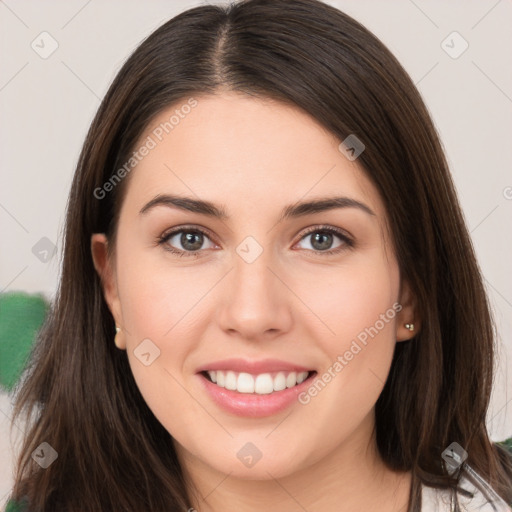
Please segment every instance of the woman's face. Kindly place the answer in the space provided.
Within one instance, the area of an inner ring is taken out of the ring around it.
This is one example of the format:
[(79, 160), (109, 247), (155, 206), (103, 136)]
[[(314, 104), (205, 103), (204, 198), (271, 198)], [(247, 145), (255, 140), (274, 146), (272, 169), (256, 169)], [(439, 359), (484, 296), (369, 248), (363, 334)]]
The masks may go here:
[(378, 193), (356, 162), (339, 149), (340, 142), (304, 112), (281, 103), (230, 93), (186, 99), (158, 115), (136, 145), (138, 163), (131, 172), (120, 216), (114, 261), (105, 260), (105, 237), (94, 234), (92, 246), (96, 267), (103, 276), (105, 296), (120, 330), (118, 347), (125, 349), (135, 380), (150, 409), (174, 439), (181, 460), (243, 478), (277, 478), (312, 466), (318, 461), (367, 446), (374, 423), (374, 405), (386, 381), (396, 341), (409, 337), (403, 324), (414, 320), (408, 297), (401, 296), (399, 270), (386, 225), (386, 212)]

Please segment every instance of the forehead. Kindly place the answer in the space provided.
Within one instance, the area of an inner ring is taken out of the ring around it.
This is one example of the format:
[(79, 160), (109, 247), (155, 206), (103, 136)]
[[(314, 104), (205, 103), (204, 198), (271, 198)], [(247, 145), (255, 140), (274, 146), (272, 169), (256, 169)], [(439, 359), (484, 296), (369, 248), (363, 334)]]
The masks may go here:
[[(349, 161), (339, 149), (340, 141), (317, 121), (300, 109), (271, 99), (255, 97), (230, 92), (184, 99), (167, 108), (154, 117), (136, 144), (134, 150), (143, 153), (131, 174), (125, 203), (136, 207), (160, 193), (178, 193), (197, 196), (217, 203), (238, 205), (248, 211), (273, 203), (286, 204), (305, 198), (337, 193), (370, 203), (376, 213), (384, 213), (376, 189), (356, 161)], [(151, 149), (142, 151), (144, 146)]]

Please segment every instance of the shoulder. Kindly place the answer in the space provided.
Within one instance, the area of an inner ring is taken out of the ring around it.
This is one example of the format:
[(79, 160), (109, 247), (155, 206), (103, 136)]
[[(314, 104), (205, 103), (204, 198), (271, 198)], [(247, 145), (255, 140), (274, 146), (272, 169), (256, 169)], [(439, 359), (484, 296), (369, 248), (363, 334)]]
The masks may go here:
[[(512, 508), (491, 491), (490, 493), (484, 493), (481, 488), (477, 487), (465, 478), (461, 479), (460, 487), (468, 492), (468, 496), (462, 493), (458, 493), (458, 500), (461, 512), (512, 512)], [(422, 485), (422, 512), (452, 512), (454, 509), (452, 503), (452, 491), (445, 489), (436, 489)], [(486, 495), (491, 493), (491, 497)]]

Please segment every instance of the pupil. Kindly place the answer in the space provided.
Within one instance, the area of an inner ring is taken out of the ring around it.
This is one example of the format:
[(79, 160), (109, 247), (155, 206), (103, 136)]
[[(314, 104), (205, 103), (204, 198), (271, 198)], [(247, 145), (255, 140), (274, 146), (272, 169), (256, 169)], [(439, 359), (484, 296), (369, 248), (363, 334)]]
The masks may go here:
[[(184, 248), (192, 251), (201, 249), (202, 243), (202, 235), (199, 233), (184, 233), (181, 237), (181, 243)], [(193, 241), (195, 237), (195, 242)]]
[(313, 247), (319, 250), (324, 250), (329, 249), (332, 243), (332, 237), (333, 235), (329, 233), (321, 233), (317, 232), (313, 237), (313, 239), (312, 243)]

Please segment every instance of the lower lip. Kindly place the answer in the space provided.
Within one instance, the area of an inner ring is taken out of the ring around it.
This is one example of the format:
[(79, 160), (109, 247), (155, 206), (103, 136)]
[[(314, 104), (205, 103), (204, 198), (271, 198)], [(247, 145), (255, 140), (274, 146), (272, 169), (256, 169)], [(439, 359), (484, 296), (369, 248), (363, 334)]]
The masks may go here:
[(298, 402), (298, 395), (309, 386), (317, 372), (311, 372), (307, 379), (301, 383), (293, 387), (263, 395), (251, 393), (241, 393), (223, 388), (210, 381), (202, 374), (197, 374), (201, 380), (206, 391), (217, 405), (228, 412), (239, 416), (256, 418), (270, 416), (278, 413), (290, 407), (294, 402)]

